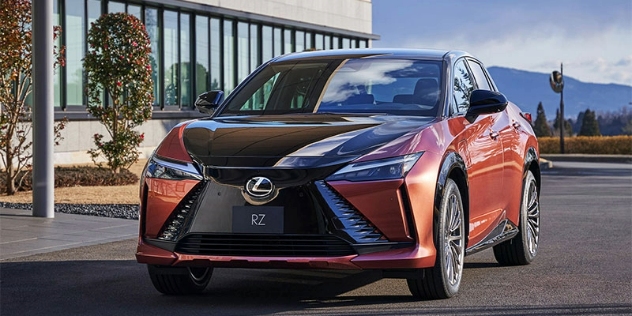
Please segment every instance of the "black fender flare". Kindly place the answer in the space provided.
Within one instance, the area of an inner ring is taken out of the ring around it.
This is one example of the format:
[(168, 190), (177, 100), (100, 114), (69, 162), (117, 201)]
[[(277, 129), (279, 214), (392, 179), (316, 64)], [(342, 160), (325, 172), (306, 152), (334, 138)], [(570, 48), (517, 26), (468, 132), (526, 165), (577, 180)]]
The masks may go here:
[[(528, 170), (534, 170), (534, 176), (536, 179), (538, 192), (538, 196), (540, 194), (541, 182), (541, 177), (539, 165), (539, 155), (534, 147), (529, 147), (526, 151), (524, 159), (523, 168), (523, 181), (526, 177)], [(535, 162), (535, 170), (531, 167)]]
[[(440, 212), (439, 208), (441, 204), (442, 197), (445, 186), (450, 174), (456, 169), (461, 173), (463, 177), (462, 181), (456, 181), (461, 192), (462, 202), (464, 206), (464, 217), (467, 222), (469, 219), (469, 189), (467, 170), (464, 160), (457, 152), (448, 152), (443, 159), (438, 173), (434, 199), (433, 218), (433, 238), (436, 246), (436, 232), (434, 231), (434, 227), (438, 227), (439, 216)], [(466, 236), (466, 245), (468, 238), (470, 236)]]

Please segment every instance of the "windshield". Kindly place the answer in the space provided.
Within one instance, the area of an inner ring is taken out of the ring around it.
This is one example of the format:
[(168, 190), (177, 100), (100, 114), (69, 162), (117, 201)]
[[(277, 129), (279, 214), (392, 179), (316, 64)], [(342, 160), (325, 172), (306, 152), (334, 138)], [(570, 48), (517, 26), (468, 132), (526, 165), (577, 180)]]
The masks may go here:
[(249, 81), (228, 103), (219, 115), (274, 115), (290, 113), (381, 113), (401, 115), (436, 116), (441, 93), (441, 62), (435, 61), (392, 59), (358, 59), (304, 61), (289, 63), (276, 63), (270, 64)]

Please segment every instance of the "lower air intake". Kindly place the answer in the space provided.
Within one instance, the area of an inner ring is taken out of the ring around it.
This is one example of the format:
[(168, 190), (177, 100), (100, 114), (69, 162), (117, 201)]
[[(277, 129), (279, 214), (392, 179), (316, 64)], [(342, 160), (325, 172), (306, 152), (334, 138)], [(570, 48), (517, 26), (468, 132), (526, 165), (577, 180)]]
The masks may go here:
[(266, 235), (246, 234), (240, 235), (232, 234), (228, 235), (208, 234), (193, 234), (185, 237), (179, 241), (175, 251), (184, 254), (212, 255), (225, 256), (266, 256), (305, 257), (344, 256), (357, 254), (351, 246), (346, 242), (334, 236), (322, 235)]

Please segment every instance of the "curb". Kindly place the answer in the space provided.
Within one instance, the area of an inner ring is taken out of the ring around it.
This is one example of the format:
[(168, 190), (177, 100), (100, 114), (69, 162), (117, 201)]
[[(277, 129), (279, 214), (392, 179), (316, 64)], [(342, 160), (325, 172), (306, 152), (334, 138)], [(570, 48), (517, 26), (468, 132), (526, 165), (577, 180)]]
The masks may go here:
[(540, 162), (545, 161), (553, 161), (576, 162), (594, 162), (617, 163), (632, 163), (632, 155), (602, 155), (580, 154), (541, 154), (540, 158)]
[(553, 162), (546, 159), (540, 158), (539, 161), (540, 170), (544, 170), (553, 168)]

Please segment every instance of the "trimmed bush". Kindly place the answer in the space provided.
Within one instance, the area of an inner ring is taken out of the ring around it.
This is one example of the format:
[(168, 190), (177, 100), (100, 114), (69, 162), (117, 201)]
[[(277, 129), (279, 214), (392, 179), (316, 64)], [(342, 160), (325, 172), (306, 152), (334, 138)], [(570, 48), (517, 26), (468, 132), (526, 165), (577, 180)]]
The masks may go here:
[[(632, 155), (632, 136), (597, 136), (593, 137), (583, 136), (578, 136), (576, 137), (565, 137), (565, 153), (570, 154), (599, 154), (622, 155)], [(560, 141), (559, 137), (540, 137), (538, 139), (540, 151), (541, 154), (560, 154)]]
[[(86, 166), (75, 166), (73, 167), (55, 167), (55, 182), (54, 187), (95, 186), (112, 186), (137, 184), (139, 180), (138, 176), (128, 170), (123, 170), (119, 173), (113, 173), (109, 169)], [(21, 171), (28, 173), (21, 187), (18, 188), (19, 191), (28, 191), (32, 190), (32, 177), (30, 171)], [(6, 176), (0, 173), (0, 185), (6, 184)]]

